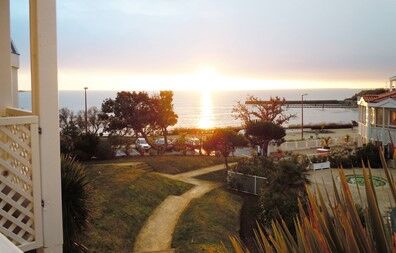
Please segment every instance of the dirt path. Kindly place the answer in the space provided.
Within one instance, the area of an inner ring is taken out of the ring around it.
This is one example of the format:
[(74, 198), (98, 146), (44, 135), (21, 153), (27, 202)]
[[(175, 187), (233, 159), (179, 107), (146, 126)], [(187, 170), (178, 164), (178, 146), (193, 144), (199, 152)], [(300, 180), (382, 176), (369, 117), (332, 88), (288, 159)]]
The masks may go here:
[(224, 165), (217, 165), (184, 173), (173, 175), (163, 174), (157, 173), (163, 176), (195, 185), (194, 187), (180, 196), (169, 196), (158, 206), (147, 220), (138, 235), (134, 247), (134, 252), (156, 252), (160, 251), (165, 252), (172, 252), (171, 246), (173, 234), (177, 221), (192, 199), (200, 197), (212, 190), (221, 186), (221, 183), (210, 182), (193, 178), (197, 176), (225, 169)]

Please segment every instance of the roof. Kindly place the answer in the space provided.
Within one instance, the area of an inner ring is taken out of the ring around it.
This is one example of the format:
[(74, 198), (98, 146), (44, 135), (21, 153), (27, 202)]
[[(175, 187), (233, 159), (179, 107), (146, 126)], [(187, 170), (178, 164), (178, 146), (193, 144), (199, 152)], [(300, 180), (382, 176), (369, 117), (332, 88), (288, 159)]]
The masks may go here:
[(370, 95), (370, 94), (363, 96), (363, 99), (367, 102), (372, 103), (376, 103), (382, 101), (386, 99), (391, 98), (396, 100), (396, 91), (394, 90), (395, 91), (391, 91), (384, 93), (376, 95)]
[(11, 53), (18, 55), (19, 55), (19, 54), (13, 42), (11, 40)]

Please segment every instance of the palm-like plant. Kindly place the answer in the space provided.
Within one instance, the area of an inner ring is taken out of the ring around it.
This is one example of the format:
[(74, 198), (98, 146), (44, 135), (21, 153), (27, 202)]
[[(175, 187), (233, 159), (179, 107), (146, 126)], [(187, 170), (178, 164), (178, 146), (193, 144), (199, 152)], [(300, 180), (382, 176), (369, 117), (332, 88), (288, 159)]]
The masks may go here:
[[(376, 194), (372, 180), (371, 169), (363, 168), (363, 172), (365, 183), (365, 189), (367, 198), (364, 216), (364, 220), (362, 221), (353, 199), (343, 170), (339, 169), (339, 175), (341, 187), (341, 191), (337, 190), (336, 186), (336, 182), (333, 177), (333, 188), (335, 200), (331, 202), (328, 192), (324, 195), (317, 187), (316, 194), (308, 190), (309, 208), (306, 212), (300, 203), (299, 207), (299, 216), (295, 218), (295, 224), (296, 236), (293, 236), (283, 220), (273, 221), (270, 229), (263, 229), (259, 227), (255, 234), (258, 247), (258, 251), (263, 252), (377, 252), (396, 252), (396, 235), (392, 233), (381, 215)], [(381, 150), (381, 160), (390, 188), (391, 193), (394, 201), (396, 201), (396, 186), (392, 176), (386, 164), (383, 154), (383, 150)], [(236, 252), (250, 252), (237, 238), (233, 237), (231, 240)], [(363, 203), (362, 199), (359, 200)]]
[(89, 181), (87, 178), (84, 168), (81, 163), (77, 162), (72, 157), (62, 155), (61, 160), (62, 199), (63, 222), (64, 244), (64, 252), (86, 252), (84, 246), (80, 244), (79, 239), (82, 235), (88, 224), (88, 218), (90, 213), (89, 204), (90, 195), (89, 186)]
[(321, 144), (323, 148), (329, 148), (330, 145), (332, 141), (332, 139), (329, 135), (328, 137), (323, 137), (321, 140)]

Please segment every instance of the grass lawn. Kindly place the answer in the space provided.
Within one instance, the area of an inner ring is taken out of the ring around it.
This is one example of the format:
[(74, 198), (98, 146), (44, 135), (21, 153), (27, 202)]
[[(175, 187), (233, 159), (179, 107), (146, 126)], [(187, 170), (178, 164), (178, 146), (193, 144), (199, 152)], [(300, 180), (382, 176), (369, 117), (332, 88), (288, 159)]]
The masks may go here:
[(212, 191), (200, 198), (193, 200), (188, 208), (183, 214), (179, 220), (173, 238), (172, 247), (176, 248), (176, 252), (224, 252), (223, 243), (231, 253), (231, 246), (229, 236), (238, 234), (240, 222), (240, 211), (243, 201), (241, 197), (225, 190), (220, 188)]
[(88, 164), (87, 169), (89, 178), (93, 180), (93, 185), (92, 194), (93, 198), (91, 203), (93, 211), (90, 228), (84, 241), (90, 252), (132, 252), (134, 241), (140, 229), (153, 210), (169, 195), (180, 195), (192, 187), (191, 185), (178, 181), (171, 180), (146, 171), (134, 168), (131, 166), (119, 164)]
[(217, 182), (226, 183), (227, 181), (227, 170), (225, 169), (223, 170), (221, 170), (210, 173), (205, 174), (195, 177), (195, 178), (203, 180)]
[[(197, 155), (193, 156), (171, 155), (160, 155), (158, 156), (141, 156), (130, 158), (126, 158), (118, 159), (115, 161), (124, 162), (144, 162), (150, 166), (154, 171), (162, 173), (172, 174), (176, 174), (189, 171), (195, 170), (200, 168), (207, 167), (224, 163), (224, 159), (222, 157), (206, 156), (201, 156)], [(229, 162), (232, 162), (240, 160), (240, 157), (229, 157)]]

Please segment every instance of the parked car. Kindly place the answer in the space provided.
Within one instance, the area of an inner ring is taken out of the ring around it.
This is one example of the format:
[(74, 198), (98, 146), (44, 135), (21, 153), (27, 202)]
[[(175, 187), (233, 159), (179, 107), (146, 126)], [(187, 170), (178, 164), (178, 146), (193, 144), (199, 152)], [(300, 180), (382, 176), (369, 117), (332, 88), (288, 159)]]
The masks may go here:
[(148, 151), (151, 147), (147, 142), (145, 139), (146, 138), (137, 138), (135, 142), (136, 149), (146, 151)]
[[(165, 140), (162, 136), (161, 138), (157, 138), (154, 143), (156, 146), (161, 147), (165, 147)], [(168, 143), (166, 149), (168, 151), (173, 149), (175, 145), (174, 144), (174, 140), (172, 139), (168, 139)]]
[(126, 152), (122, 151), (124, 150), (119, 149), (115, 151), (115, 157), (126, 157), (127, 156)]
[(201, 142), (199, 138), (193, 137), (187, 137), (186, 140), (186, 145), (191, 148), (199, 148), (201, 144)]

